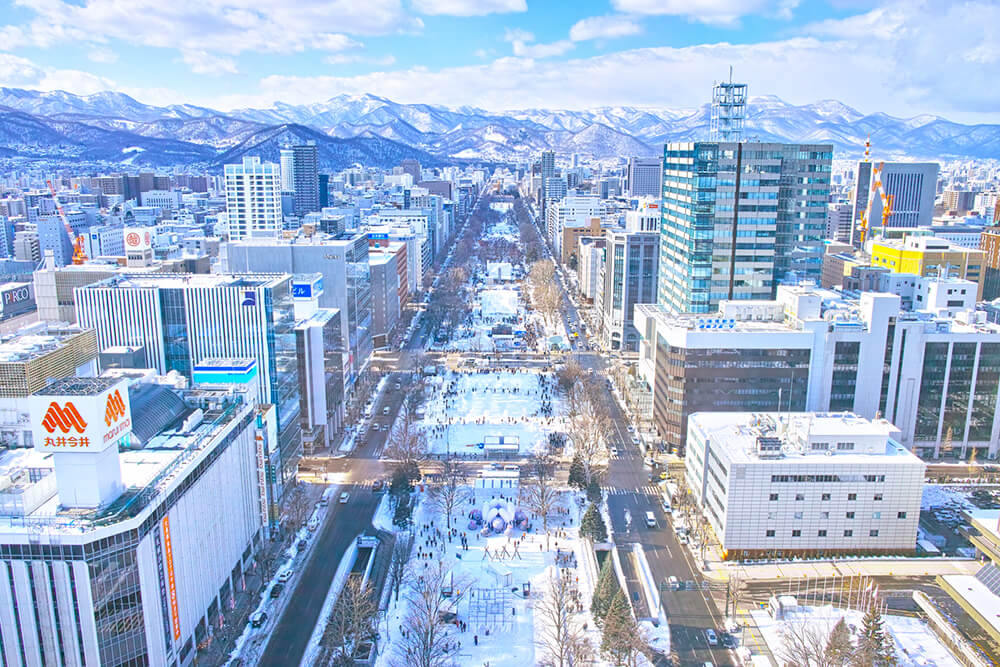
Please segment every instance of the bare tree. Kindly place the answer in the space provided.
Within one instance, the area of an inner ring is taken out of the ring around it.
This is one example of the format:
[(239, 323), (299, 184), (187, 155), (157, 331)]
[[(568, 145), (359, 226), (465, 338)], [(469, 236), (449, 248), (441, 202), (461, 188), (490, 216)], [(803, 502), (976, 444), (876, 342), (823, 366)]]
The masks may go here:
[(541, 519), (543, 529), (546, 534), (546, 549), (549, 549), (549, 537), (548, 526), (550, 517), (560, 503), (560, 493), (555, 486), (553, 462), (544, 457), (538, 457), (528, 464), (528, 481), (520, 486), (520, 492), (526, 506)]
[(468, 501), (470, 494), (468, 486), (468, 480), (462, 467), (454, 459), (446, 459), (443, 463), (443, 468), (439, 482), (430, 488), (429, 500), (434, 508), (444, 515), (446, 520), (446, 526), (450, 531), (450, 522), (455, 509)]
[[(455, 582), (447, 566), (442, 561), (436, 561), (423, 568), (412, 565), (407, 577), (412, 583), (405, 597), (408, 603), (408, 611), (401, 625), (402, 638), (397, 644), (402, 654), (394, 664), (404, 667), (441, 667), (452, 664), (459, 650), (458, 641), (448, 631), (453, 627), (447, 617), (458, 604), (458, 590), (465, 590), (464, 582)], [(451, 590), (447, 596), (445, 590)]]
[(398, 602), (400, 589), (406, 573), (407, 566), (412, 548), (413, 540), (413, 536), (408, 533), (397, 533), (394, 544), (388, 572), (388, 584), (393, 592), (394, 598)]
[(606, 408), (597, 398), (591, 382), (582, 381), (573, 385), (567, 395), (567, 432), (573, 443), (574, 454), (578, 456), (583, 466), (587, 486), (591, 483), (598, 467), (607, 456), (606, 437), (611, 429), (611, 421)]
[(333, 661), (337, 664), (353, 664), (353, 658), (360, 644), (373, 638), (377, 628), (378, 614), (377, 603), (369, 585), (362, 586), (360, 577), (352, 577), (347, 581), (334, 606), (321, 639), (321, 646), (325, 654), (323, 662)]
[(828, 637), (827, 629), (823, 626), (804, 622), (786, 622), (781, 629), (782, 645), (776, 656), (780, 661), (782, 665), (788, 667), (829, 667), (825, 654), (825, 649)]
[(428, 451), (428, 443), (426, 433), (417, 423), (414, 409), (405, 400), (400, 413), (388, 436), (385, 449), (385, 454), (388, 458), (395, 459), (398, 465), (409, 471), (419, 471), (419, 466), (427, 459)]
[(548, 579), (548, 588), (544, 596), (535, 606), (536, 619), (540, 622), (539, 644), (543, 652), (542, 665), (554, 667), (573, 667), (583, 664), (594, 651), (582, 631), (578, 618), (578, 612), (582, 609), (577, 588), (572, 578), (568, 576), (562, 576), (551, 570)]

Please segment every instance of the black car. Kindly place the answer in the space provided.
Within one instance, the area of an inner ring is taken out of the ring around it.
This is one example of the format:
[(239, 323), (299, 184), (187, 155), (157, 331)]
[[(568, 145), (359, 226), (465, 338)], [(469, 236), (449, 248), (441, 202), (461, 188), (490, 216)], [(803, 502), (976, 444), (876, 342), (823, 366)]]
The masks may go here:
[(270, 597), (275, 599), (279, 597), (283, 591), (285, 585), (281, 583), (276, 583), (272, 588), (270, 592)]
[(728, 649), (736, 649), (737, 647), (736, 640), (731, 634), (723, 632), (720, 635), (719, 639), (722, 646)]

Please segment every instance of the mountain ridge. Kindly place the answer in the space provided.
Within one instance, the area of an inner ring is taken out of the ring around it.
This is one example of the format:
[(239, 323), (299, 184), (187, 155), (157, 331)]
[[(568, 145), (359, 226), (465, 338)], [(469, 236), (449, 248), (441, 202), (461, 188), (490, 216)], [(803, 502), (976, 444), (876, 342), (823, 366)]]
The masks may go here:
[[(676, 108), (638, 105), (600, 106), (583, 110), (531, 108), (497, 112), (471, 106), (453, 107), (428, 104), (403, 104), (372, 94), (340, 94), (321, 102), (300, 105), (277, 102), (265, 108), (244, 108), (224, 112), (185, 103), (161, 107), (142, 103), (123, 93), (106, 91), (88, 96), (0, 87), (0, 114), (28, 114), (12, 119), (18, 129), (0, 130), (0, 146), (23, 158), (75, 159), (87, 156), (106, 161), (127, 161), (134, 164), (217, 164), (219, 159), (236, 159), (258, 145), (249, 140), (258, 135), (298, 137), (308, 135), (322, 144), (322, 167), (338, 168), (352, 157), (389, 161), (375, 166), (390, 166), (399, 155), (418, 155), (430, 164), (465, 160), (490, 162), (523, 161), (543, 150), (581, 154), (600, 159), (658, 154), (664, 142), (704, 140), (708, 135), (710, 107)], [(865, 114), (837, 100), (829, 99), (797, 106), (767, 94), (749, 99), (745, 133), (746, 140), (832, 143), (837, 157), (860, 156), (869, 135), (878, 159), (994, 158), (1000, 154), (1000, 125), (965, 125), (929, 114), (900, 119), (881, 112)], [(143, 149), (117, 158), (123, 141)], [(79, 143), (84, 140), (106, 142), (83, 151)], [(270, 153), (273, 146), (265, 141), (260, 150)]]

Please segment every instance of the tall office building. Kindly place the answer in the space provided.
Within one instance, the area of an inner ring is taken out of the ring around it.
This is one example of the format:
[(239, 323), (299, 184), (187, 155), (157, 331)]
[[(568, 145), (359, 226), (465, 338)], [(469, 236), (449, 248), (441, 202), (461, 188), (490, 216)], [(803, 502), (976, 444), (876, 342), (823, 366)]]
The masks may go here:
[(81, 326), (96, 329), (100, 351), (112, 347), (142, 347), (146, 366), (162, 374), (174, 371), (192, 379), (198, 364), (207, 359), (222, 357), (254, 359), (259, 370), (258, 401), (277, 406), (278, 445), (281, 455), (281, 470), (275, 472), (282, 483), (294, 478), (301, 448), (299, 414), (299, 373), (295, 335), (296, 321), (290, 275), (246, 276), (219, 275), (122, 274), (75, 290), (77, 320)]
[(604, 267), (604, 281), (601, 303), (601, 333), (602, 343), (607, 349), (637, 351), (640, 337), (633, 324), (634, 306), (641, 303), (655, 303), (656, 299), (659, 235), (655, 232), (633, 231), (616, 229), (606, 231), (606, 245)]
[(308, 213), (320, 210), (319, 178), (318, 167), (318, 149), (315, 142), (311, 141), (306, 144), (291, 146), (292, 156), (292, 175), (294, 197), (293, 211), (295, 215), (301, 217)]
[(651, 196), (658, 199), (661, 197), (662, 161), (659, 157), (648, 158), (638, 157), (629, 157), (627, 171), (628, 192), (631, 197)]
[(892, 228), (913, 228), (930, 226), (932, 222), (939, 166), (935, 163), (906, 163), (890, 162), (876, 163), (863, 161), (858, 163), (855, 182), (852, 228), (854, 246), (860, 247), (860, 224), (862, 212), (868, 207), (868, 229), (867, 238), (873, 238), (882, 226), (883, 201), (877, 192), (872, 196), (876, 175), (880, 178), (885, 194), (893, 198), (892, 212), (885, 226)]
[(791, 275), (820, 282), (827, 203), (829, 194), (832, 146), (764, 143), (698, 143), (668, 143), (664, 150), (663, 215), (661, 224), (658, 302), (673, 312), (707, 313), (715, 310), (722, 299), (767, 299), (773, 297), (777, 284)]
[(282, 229), (280, 167), (273, 163), (262, 163), (259, 157), (245, 156), (241, 164), (229, 164), (224, 166), (228, 223), (230, 240), (260, 237), (273, 237)]
[(282, 192), (292, 193), (295, 189), (294, 180), (294, 153), (291, 147), (280, 148), (280, 158), (281, 188)]
[(541, 155), (541, 175), (544, 184), (545, 179), (555, 176), (555, 155), (554, 151), (543, 151)]
[(851, 226), (852, 216), (852, 207), (849, 203), (841, 202), (836, 202), (827, 204), (826, 217), (826, 221), (825, 238), (845, 243), (850, 243), (852, 230)]

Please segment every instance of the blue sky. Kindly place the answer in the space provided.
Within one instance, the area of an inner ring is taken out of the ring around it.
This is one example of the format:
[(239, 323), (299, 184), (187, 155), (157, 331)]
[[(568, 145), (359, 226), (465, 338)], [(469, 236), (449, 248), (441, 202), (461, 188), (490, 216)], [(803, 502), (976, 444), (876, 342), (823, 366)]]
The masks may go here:
[(221, 109), (320, 102), (338, 94), (374, 93), (397, 101), (478, 106), (495, 110), (530, 107), (581, 108), (612, 105), (694, 107), (706, 101), (712, 81), (727, 76), (730, 63), (754, 95), (776, 95), (796, 105), (835, 98), (865, 113), (881, 111), (898, 116), (933, 114), (964, 122), (1000, 122), (1000, 87), (995, 84), (1000, 58), (1000, 3), (995, 1), (905, 0), (505, 0), (167, 0), (0, 0), (0, 85), (86, 94), (117, 89), (149, 104), (194, 103)]

